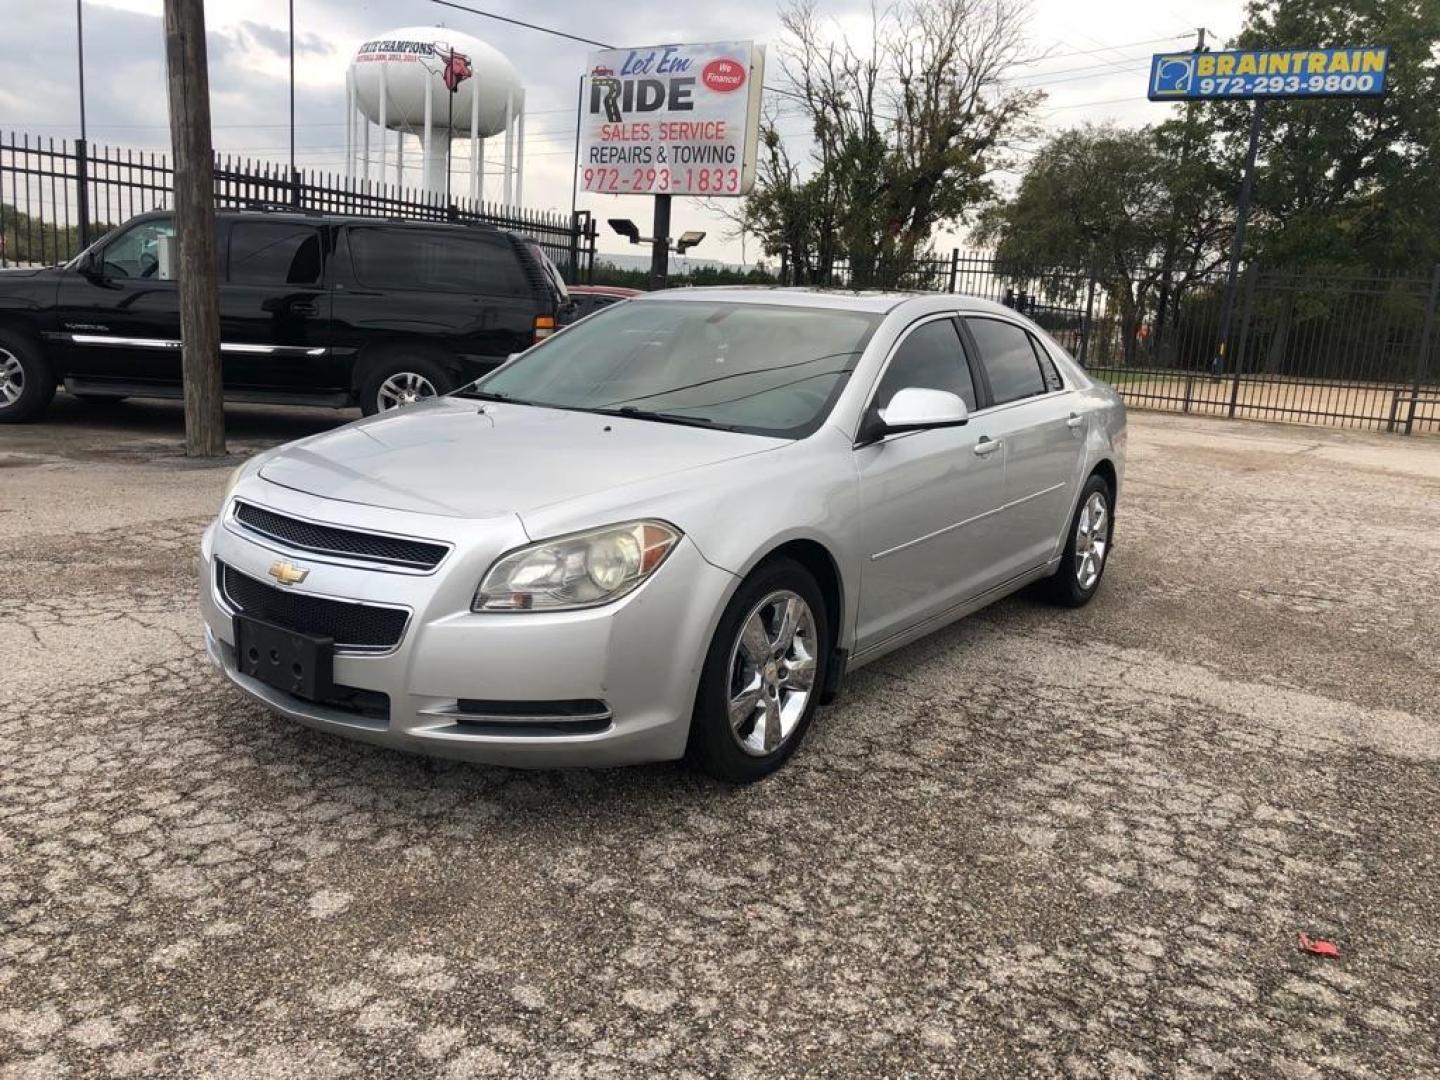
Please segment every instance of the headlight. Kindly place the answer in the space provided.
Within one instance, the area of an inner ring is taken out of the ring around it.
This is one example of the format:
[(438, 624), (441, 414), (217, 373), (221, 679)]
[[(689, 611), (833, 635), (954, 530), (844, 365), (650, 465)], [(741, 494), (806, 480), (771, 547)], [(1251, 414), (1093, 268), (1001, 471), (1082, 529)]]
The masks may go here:
[(473, 612), (551, 611), (591, 607), (615, 601), (637, 587), (659, 567), (682, 535), (671, 526), (655, 521), (636, 521), (546, 541), (514, 551), (496, 562), (486, 574), (472, 601)]
[(226, 484), (220, 505), (222, 510), (228, 503), (230, 498), (247, 467), (248, 462), (240, 465), (233, 470)]

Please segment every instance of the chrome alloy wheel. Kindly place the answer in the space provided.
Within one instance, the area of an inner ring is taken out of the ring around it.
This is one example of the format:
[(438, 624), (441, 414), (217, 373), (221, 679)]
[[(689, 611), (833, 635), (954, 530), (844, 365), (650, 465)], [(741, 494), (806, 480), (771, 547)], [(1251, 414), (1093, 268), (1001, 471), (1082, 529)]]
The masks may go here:
[(732, 734), (742, 751), (753, 756), (765, 756), (776, 750), (791, 736), (804, 715), (812, 693), (816, 676), (818, 640), (814, 615), (805, 600), (792, 591), (774, 591), (759, 602), (743, 622), (729, 659), (728, 710)]
[(24, 391), (25, 373), (19, 359), (7, 350), (0, 348), (0, 407), (8, 407), (18, 401)]
[(1075, 541), (1075, 571), (1077, 583), (1082, 590), (1087, 591), (1094, 587), (1101, 573), (1109, 545), (1109, 521), (1107, 499), (1102, 491), (1094, 491), (1088, 498), (1078, 517)]
[(412, 372), (397, 372), (384, 380), (377, 393), (378, 411), (386, 411), (415, 403), (421, 400), (437, 396), (436, 388), (425, 376)]

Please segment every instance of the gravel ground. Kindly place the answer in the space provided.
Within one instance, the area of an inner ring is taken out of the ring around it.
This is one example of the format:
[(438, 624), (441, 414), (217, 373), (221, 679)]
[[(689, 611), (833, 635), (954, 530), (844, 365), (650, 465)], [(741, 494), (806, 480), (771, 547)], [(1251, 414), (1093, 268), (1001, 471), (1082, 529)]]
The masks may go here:
[[(1014, 598), (860, 672), (783, 773), (749, 789), (728, 789), (670, 765), (604, 772), (525, 773), (425, 761), (316, 734), (271, 716), (227, 688), (204, 660), (193, 579), (197, 538), (227, 473), (178, 458), (176, 408), (128, 403), (102, 420), (63, 399), (46, 425), (0, 431), (0, 1075), (447, 1076), (1421, 1076), (1440, 1076), (1440, 441), (1132, 414), (1130, 482), (1120, 501), (1118, 543), (1101, 597), (1077, 613)], [(246, 451), (334, 423), (334, 413), (231, 409), (232, 447)], [(1300, 930), (1337, 942), (1339, 960), (1299, 952)]]

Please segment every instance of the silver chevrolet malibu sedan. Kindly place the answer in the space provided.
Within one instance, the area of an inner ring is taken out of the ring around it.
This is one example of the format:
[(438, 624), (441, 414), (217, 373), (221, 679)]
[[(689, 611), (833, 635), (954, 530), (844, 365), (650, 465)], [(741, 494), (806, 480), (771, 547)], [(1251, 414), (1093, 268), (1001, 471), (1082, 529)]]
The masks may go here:
[(1045, 332), (1007, 308), (973, 298), (790, 290), (701, 289), (666, 292), (620, 304), (580, 321), (462, 390), (267, 451), (240, 467), (203, 542), (201, 594), (209, 654), (232, 683), (276, 712), (315, 728), (395, 748), (512, 766), (599, 766), (687, 757), (725, 781), (751, 781), (774, 771), (795, 751), (821, 705), (835, 699), (847, 672), (1033, 582), (1062, 605), (1082, 606), (1096, 594), (1106, 566), (1125, 457), (1125, 409), (1112, 389), (1092, 381)]

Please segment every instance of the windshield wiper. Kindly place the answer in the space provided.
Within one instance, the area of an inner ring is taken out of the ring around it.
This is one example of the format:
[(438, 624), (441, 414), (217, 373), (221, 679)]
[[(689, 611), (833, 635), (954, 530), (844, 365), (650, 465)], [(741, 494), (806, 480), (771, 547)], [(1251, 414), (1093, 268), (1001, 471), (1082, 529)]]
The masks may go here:
[(507, 394), (479, 389), (473, 386), (469, 386), (453, 392), (455, 396), (489, 401), (525, 404), (512, 398)]
[(605, 415), (616, 415), (628, 418), (662, 423), (713, 428), (719, 430), (735, 430), (725, 425), (718, 424), (713, 419), (701, 416), (692, 416), (669, 412), (648, 410), (630, 406), (622, 406), (618, 408), (599, 408), (583, 410)]

